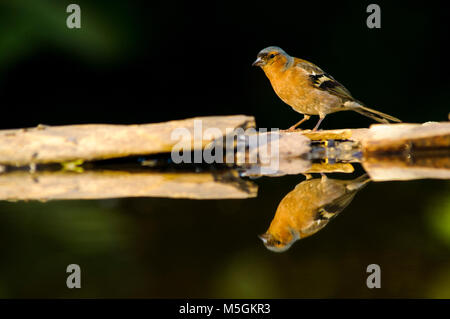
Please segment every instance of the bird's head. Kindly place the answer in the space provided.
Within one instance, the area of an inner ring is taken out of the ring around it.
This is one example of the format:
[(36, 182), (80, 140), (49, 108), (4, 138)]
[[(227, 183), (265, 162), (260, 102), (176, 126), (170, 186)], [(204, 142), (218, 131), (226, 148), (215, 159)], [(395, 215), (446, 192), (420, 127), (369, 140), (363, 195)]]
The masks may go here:
[(266, 248), (272, 251), (277, 252), (283, 252), (289, 249), (294, 242), (299, 239), (299, 235), (295, 233), (290, 231), (289, 235), (273, 233), (269, 229), (267, 232), (259, 236), (259, 237), (263, 242)]
[(257, 58), (252, 65), (254, 66), (258, 66), (264, 69), (265, 67), (276, 64), (285, 65), (293, 61), (293, 58), (288, 55), (285, 51), (278, 47), (274, 46), (270, 46), (262, 50), (258, 53)]

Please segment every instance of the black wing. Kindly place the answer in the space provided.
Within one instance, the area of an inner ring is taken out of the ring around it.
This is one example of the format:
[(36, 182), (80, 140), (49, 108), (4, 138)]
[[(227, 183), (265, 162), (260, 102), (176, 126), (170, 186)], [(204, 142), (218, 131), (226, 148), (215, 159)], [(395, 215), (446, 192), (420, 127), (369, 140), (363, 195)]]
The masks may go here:
[(354, 100), (350, 92), (341, 84), (337, 81), (331, 76), (326, 73), (321, 69), (315, 65), (306, 61), (297, 64), (308, 73), (311, 81), (311, 84), (317, 88), (328, 92), (333, 95), (337, 96), (344, 100)]

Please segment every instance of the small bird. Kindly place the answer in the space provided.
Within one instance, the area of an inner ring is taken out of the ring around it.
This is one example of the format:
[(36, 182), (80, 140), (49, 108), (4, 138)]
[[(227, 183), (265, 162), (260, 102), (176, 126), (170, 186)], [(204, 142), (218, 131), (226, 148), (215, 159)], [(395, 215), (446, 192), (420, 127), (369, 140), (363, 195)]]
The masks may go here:
[(300, 183), (289, 193), (285, 196), (279, 204), (277, 210), (268, 230), (263, 235), (259, 236), (267, 248), (272, 251), (279, 252), (287, 251), (295, 241), (312, 235), (327, 225), (330, 220), (338, 215), (341, 211), (347, 207), (354, 197), (356, 193), (366, 185), (370, 180), (367, 173), (353, 180), (345, 180), (329, 179), (323, 173), (322, 178), (308, 179)]
[(300, 124), (309, 119), (311, 115), (319, 115), (319, 120), (313, 130), (316, 131), (327, 114), (343, 111), (352, 110), (382, 123), (397, 122), (401, 122), (401, 120), (381, 112), (368, 108), (361, 102), (353, 98), (350, 92), (341, 84), (317, 66), (310, 62), (289, 55), (279, 47), (274, 46), (270, 46), (259, 52), (252, 66), (257, 66), (261, 67), (269, 79), (274, 90), (281, 100), (292, 107), (297, 112), (304, 114), (304, 118), (287, 130), (292, 131), (296, 129)]

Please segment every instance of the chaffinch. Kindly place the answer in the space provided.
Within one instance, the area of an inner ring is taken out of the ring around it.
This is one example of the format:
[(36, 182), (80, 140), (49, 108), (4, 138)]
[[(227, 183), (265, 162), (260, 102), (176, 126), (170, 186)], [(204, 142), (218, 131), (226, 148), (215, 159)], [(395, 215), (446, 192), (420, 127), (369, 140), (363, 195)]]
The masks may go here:
[(260, 238), (268, 249), (277, 252), (282, 252), (288, 249), (295, 241), (312, 235), (327, 225), (330, 220), (338, 215), (341, 211), (347, 207), (354, 197), (356, 193), (366, 185), (370, 180), (367, 173), (353, 180), (345, 180), (329, 179), (324, 175), (320, 178), (308, 179), (300, 183), (289, 193), (283, 198), (279, 204), (274, 217), (267, 231)]
[(342, 111), (352, 110), (382, 123), (397, 122), (401, 122), (399, 119), (381, 112), (368, 108), (361, 102), (353, 98), (350, 92), (341, 84), (314, 64), (302, 59), (292, 57), (280, 48), (272, 46), (264, 49), (258, 53), (257, 58), (253, 65), (261, 67), (269, 79), (274, 90), (279, 97), (296, 111), (305, 115), (304, 118), (287, 130), (292, 131), (303, 122), (309, 119), (311, 115), (319, 115), (319, 120), (313, 130), (317, 130), (319, 126), (327, 114)]

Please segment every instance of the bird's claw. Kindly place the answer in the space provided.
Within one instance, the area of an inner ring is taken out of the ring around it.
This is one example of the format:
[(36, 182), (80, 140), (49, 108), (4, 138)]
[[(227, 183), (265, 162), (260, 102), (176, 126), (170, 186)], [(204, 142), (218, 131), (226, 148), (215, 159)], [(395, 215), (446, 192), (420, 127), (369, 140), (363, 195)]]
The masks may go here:
[(295, 128), (291, 127), (290, 128), (282, 130), (279, 131), (284, 132), (292, 132), (301, 131), (303, 130), (299, 128)]
[(286, 132), (290, 133), (295, 132), (309, 132), (312, 130), (308, 129), (302, 129), (298, 128), (294, 129), (290, 128), (288, 129), (280, 130), (280, 132)]

